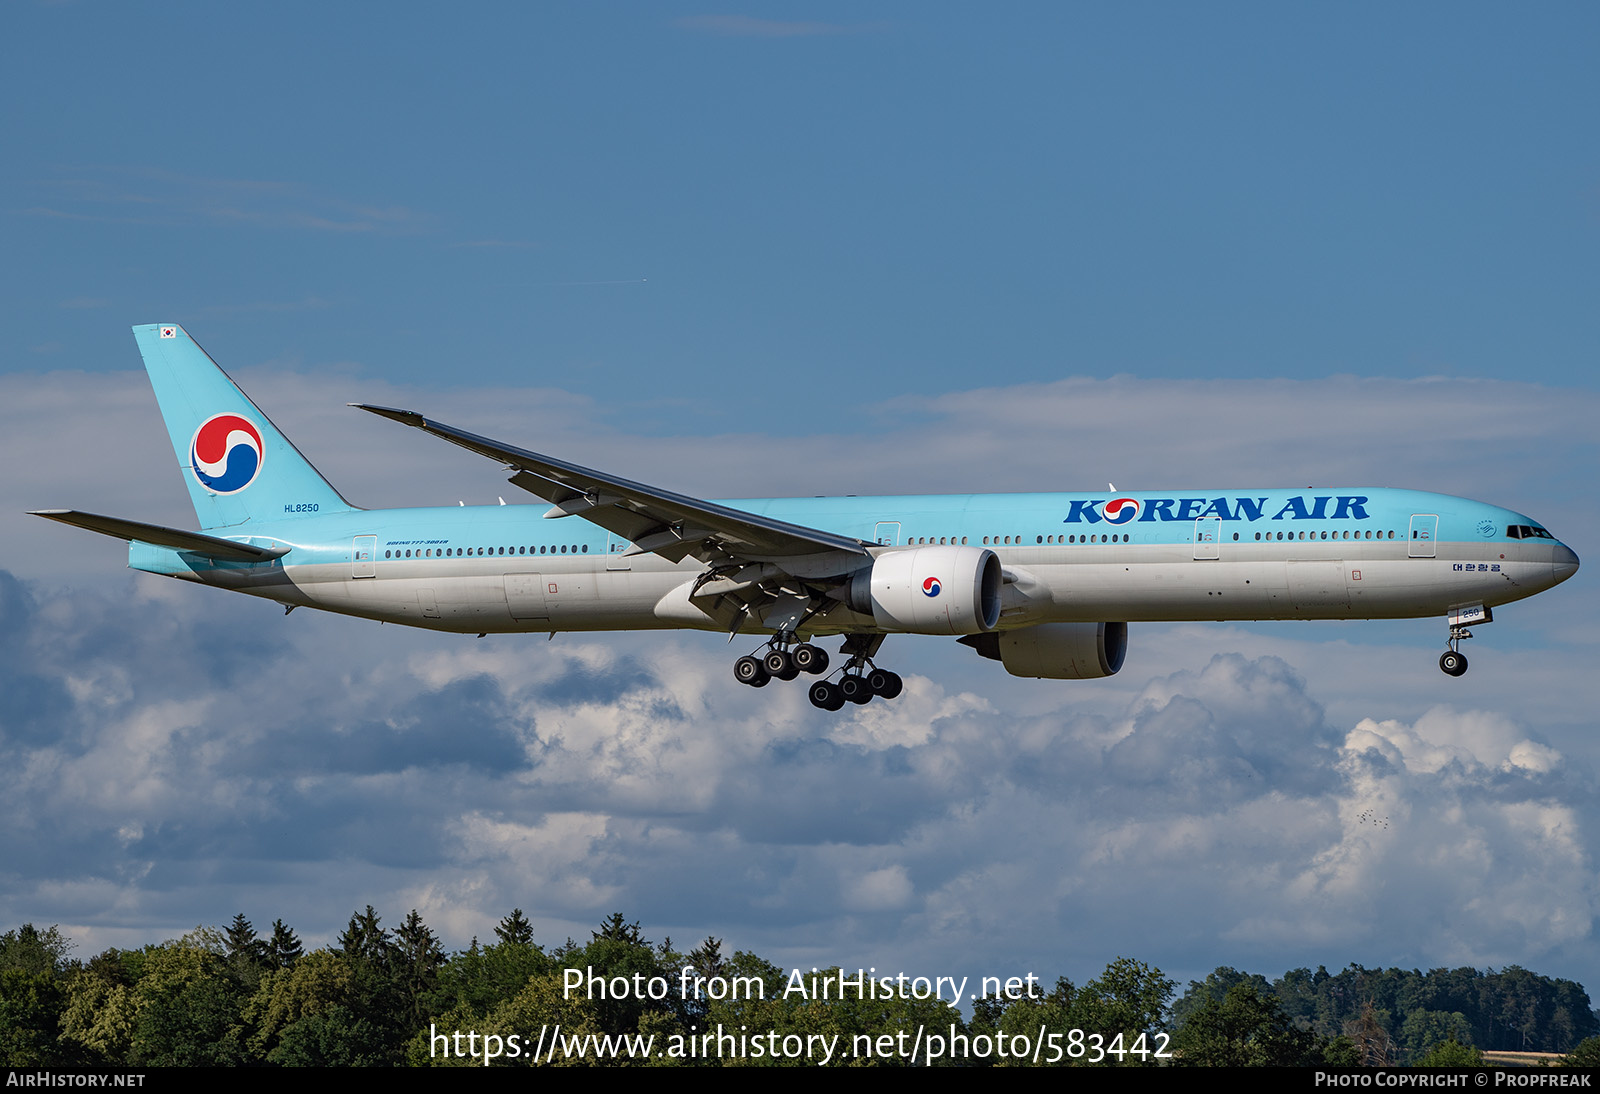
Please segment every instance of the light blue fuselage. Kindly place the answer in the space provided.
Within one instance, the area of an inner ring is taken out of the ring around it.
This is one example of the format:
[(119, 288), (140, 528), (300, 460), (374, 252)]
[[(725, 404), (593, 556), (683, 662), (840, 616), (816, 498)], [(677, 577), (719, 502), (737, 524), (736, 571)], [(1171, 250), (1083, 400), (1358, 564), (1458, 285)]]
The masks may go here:
[[(875, 554), (916, 545), (964, 544), (988, 547), (1007, 572), (999, 630), (1056, 622), (1434, 617), (1465, 605), (1498, 606), (1545, 590), (1576, 572), (1578, 557), (1529, 517), (1500, 507), (1446, 495), (1376, 488), (1314, 490), (1209, 490), (1082, 494), (1008, 494), (766, 499), (723, 501), (727, 507), (882, 545)], [(511, 506), (305, 512), (217, 530), (228, 538), (289, 551), (277, 559), (252, 564), (225, 562), (134, 541), (129, 566), (325, 610), (442, 630), (477, 632), (719, 627), (688, 602), (684, 589), (704, 568), (692, 558), (676, 565), (651, 554), (627, 554), (629, 543), (577, 516), (545, 519), (542, 506)], [(807, 631), (816, 634), (873, 630), (872, 620), (840, 603), (809, 620)], [(1132, 500), (1116, 510), (1121, 524), (1106, 518), (1117, 498)]]

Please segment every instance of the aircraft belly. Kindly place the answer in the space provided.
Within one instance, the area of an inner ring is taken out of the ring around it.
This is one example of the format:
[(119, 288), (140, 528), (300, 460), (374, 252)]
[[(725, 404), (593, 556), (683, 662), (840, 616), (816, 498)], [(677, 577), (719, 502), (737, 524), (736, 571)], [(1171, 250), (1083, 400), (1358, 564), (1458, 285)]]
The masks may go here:
[(1123, 563), (1068, 564), (1045, 568), (1053, 595), (1049, 618), (1061, 621), (1176, 621), (1297, 617), (1290, 605), (1282, 563), (1266, 562), (1176, 561), (1140, 562), (1130, 559)]
[(1006, 623), (1012, 626), (1045, 621), (1182, 621), (1317, 618), (1410, 618), (1444, 613), (1452, 604), (1467, 602), (1501, 603), (1529, 595), (1545, 586), (1530, 580), (1518, 587), (1519, 570), (1540, 570), (1536, 564), (1503, 565), (1501, 572), (1469, 575), (1452, 571), (1453, 558), (1375, 558), (1352, 552), (1349, 557), (1287, 559), (1258, 557), (1268, 551), (1235, 546), (1231, 560), (1225, 543), (1221, 560), (1177, 558), (1168, 547), (1125, 550), (1117, 561), (1070, 561), (1029, 567), (1049, 590), (1048, 600), (1030, 597), (1007, 613)]
[(290, 574), (304, 604), (335, 612), (403, 624), (461, 632), (654, 629), (667, 625), (653, 615), (653, 604), (683, 578), (680, 574), (631, 571), (522, 572), (482, 574), (445, 574), (428, 565), (402, 576), (391, 569), (376, 578), (353, 578), (343, 566), (301, 566)]
[(1346, 583), (1347, 567), (1340, 561), (1312, 560), (1289, 560), (1284, 564), (1290, 601), (1297, 614), (1310, 615), (1331, 614), (1348, 616), (1351, 602)]

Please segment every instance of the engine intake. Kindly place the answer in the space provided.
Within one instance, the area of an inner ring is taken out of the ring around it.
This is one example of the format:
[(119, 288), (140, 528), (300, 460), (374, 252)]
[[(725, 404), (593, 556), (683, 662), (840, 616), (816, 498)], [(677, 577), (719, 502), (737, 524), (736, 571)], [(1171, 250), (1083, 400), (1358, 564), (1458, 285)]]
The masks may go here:
[(876, 626), (885, 631), (945, 635), (975, 635), (994, 629), (1000, 615), (1002, 575), (999, 559), (992, 551), (972, 546), (932, 546), (886, 552), (878, 557), (871, 566), (852, 575), (848, 590), (848, 603), (853, 611), (872, 616)]

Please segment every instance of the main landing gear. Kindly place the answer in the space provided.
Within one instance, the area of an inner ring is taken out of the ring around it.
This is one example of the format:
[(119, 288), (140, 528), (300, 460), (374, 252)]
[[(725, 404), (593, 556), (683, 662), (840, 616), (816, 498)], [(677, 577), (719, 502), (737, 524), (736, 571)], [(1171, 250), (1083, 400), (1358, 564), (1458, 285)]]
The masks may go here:
[[(841, 710), (846, 703), (865, 704), (875, 698), (893, 699), (903, 691), (903, 679), (897, 674), (873, 665), (871, 657), (881, 645), (884, 635), (848, 636), (840, 652), (849, 657), (837, 682), (819, 679), (808, 688), (808, 698), (815, 707), (830, 711)], [(743, 656), (734, 663), (734, 675), (739, 682), (754, 687), (765, 687), (772, 679), (793, 680), (802, 673), (819, 676), (827, 671), (830, 660), (826, 651), (809, 643), (795, 643), (792, 636), (774, 637), (763, 656)]]
[(828, 671), (828, 652), (808, 642), (803, 642), (787, 648), (777, 644), (769, 647), (761, 657), (742, 657), (733, 663), (733, 679), (755, 688), (764, 688), (771, 680), (792, 680), (803, 672), (814, 674)]
[(891, 671), (874, 667), (864, 672), (848, 668), (837, 684), (824, 680), (814, 683), (808, 691), (808, 698), (815, 707), (830, 711), (837, 711), (847, 703), (864, 704), (875, 698), (893, 699), (903, 691), (903, 678)]

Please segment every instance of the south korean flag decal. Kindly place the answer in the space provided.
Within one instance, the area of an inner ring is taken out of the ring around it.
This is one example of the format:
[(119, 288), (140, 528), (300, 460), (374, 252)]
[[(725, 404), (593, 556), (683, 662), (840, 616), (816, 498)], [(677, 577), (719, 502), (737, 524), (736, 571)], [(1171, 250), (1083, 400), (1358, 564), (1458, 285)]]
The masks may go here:
[(176, 331), (174, 327), (169, 326), (165, 326), (160, 328), (159, 338), (164, 339), (174, 339), (176, 336)]

